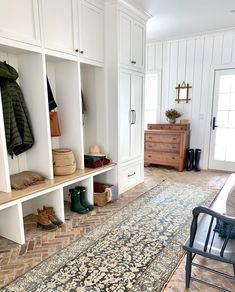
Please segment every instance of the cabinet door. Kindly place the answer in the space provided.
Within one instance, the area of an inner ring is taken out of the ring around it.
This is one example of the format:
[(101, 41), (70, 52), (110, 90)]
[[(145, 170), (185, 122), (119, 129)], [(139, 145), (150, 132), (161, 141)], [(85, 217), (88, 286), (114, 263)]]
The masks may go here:
[(22, 0), (18, 1), (12, 0), (0, 0), (0, 36), (15, 40), (24, 42), (36, 45), (40, 45), (40, 39), (39, 24), (38, 11), (37, 0)]
[(136, 157), (142, 154), (143, 144), (143, 90), (144, 78), (142, 74), (134, 73), (132, 75), (131, 102), (131, 157)]
[(122, 162), (127, 161), (130, 157), (130, 145), (131, 140), (130, 123), (130, 117), (131, 95), (131, 72), (126, 71), (122, 70), (120, 73), (119, 78), (119, 91), (120, 89), (119, 96), (119, 161)]
[(131, 60), (134, 67), (136, 67), (140, 69), (144, 69), (144, 61), (145, 63), (144, 57), (145, 45), (144, 47), (145, 41), (145, 25), (139, 22), (135, 21), (133, 22), (132, 33), (132, 52), (131, 56), (132, 60)]
[(120, 13), (120, 26), (119, 31), (120, 29), (119, 44), (119, 58), (120, 58), (119, 62), (123, 65), (130, 66), (131, 64), (131, 50), (131, 42), (132, 36), (131, 38), (132, 32), (132, 19), (127, 15), (123, 13)]
[(74, 28), (74, 24), (73, 22), (74, 18), (73, 11), (75, 11), (74, 6), (74, 0), (41, 0), (42, 18), (43, 23), (44, 43), (46, 48), (61, 51), (63, 52), (75, 54), (74, 38), (73, 36)]
[(79, 12), (80, 18), (80, 57), (88, 59), (94, 61), (100, 62), (104, 62), (104, 14), (103, 10), (96, 7), (84, 1), (81, 1), (80, 6), (80, 14)]

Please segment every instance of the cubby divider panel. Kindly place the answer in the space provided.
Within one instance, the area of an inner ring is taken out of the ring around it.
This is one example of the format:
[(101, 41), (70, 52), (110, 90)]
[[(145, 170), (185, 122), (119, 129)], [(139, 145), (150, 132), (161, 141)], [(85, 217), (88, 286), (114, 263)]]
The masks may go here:
[(4, 209), (0, 210), (0, 235), (8, 239), (20, 244), (24, 244), (25, 242), (24, 228), (23, 221), (22, 206), (20, 202), (19, 202), (14, 205), (8, 207)]

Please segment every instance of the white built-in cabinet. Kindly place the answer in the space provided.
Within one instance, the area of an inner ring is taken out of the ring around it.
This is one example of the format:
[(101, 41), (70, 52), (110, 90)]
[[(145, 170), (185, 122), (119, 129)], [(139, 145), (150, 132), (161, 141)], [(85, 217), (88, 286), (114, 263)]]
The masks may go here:
[(119, 58), (121, 66), (126, 66), (135, 70), (144, 70), (145, 54), (145, 24), (135, 19), (124, 12), (120, 12), (119, 23), (120, 32), (119, 37)]
[[(0, 235), (22, 244), (27, 240), (24, 228), (24, 216), (36, 212), (43, 204), (53, 206), (59, 218), (64, 222), (64, 200), (68, 199), (68, 189), (80, 184), (88, 187), (88, 201), (93, 204), (93, 181), (118, 184), (120, 194), (143, 180), (143, 79), (145, 52), (145, 26), (147, 18), (140, 12), (120, 0), (105, 2), (101, 0), (0, 0), (0, 61), (5, 61), (16, 69), (19, 74), (18, 82), (22, 90), (30, 117), (35, 143), (31, 149), (12, 159), (7, 152), (2, 105), (0, 101)], [(67, 147), (73, 150), (77, 163), (77, 172), (67, 180), (53, 176), (52, 148)], [(36, 186), (24, 191), (11, 191), (10, 175), (26, 170), (32, 170), (40, 173), (48, 179), (42, 186)], [(92, 144), (98, 144), (102, 150), (115, 164), (95, 170), (84, 169), (84, 155)], [(47, 76), (56, 102), (61, 133), (60, 137), (51, 137), (49, 115), (47, 88)], [(81, 90), (83, 94), (88, 108), (82, 113)]]
[(120, 192), (121, 193), (136, 185), (144, 180), (143, 149), (143, 113), (144, 91), (145, 44), (146, 32), (146, 23), (147, 19), (145, 15), (132, 10), (123, 4), (122, 1), (115, 1), (106, 5), (106, 28), (106, 44), (105, 48), (107, 63), (107, 83), (109, 102), (109, 124), (110, 152), (112, 157), (114, 157), (118, 164), (118, 181)]
[(76, 43), (74, 31), (76, 25), (75, 20), (76, 22), (76, 2), (73, 0), (49, 0), (40, 0), (41, 15), (42, 23), (42, 30), (45, 48), (50, 49), (61, 51), (66, 53), (75, 54), (75, 47)]
[(75, 55), (79, 55), (82, 61), (80, 62), (102, 66), (104, 59), (104, 8), (100, 2), (85, 0), (59, 0), (61, 1), (53, 0), (48, 1), (46, 0), (40, 0), (40, 7), (43, 31), (43, 39), (45, 48)]
[(84, 59), (91, 60), (89, 61), (104, 63), (104, 10), (97, 6), (93, 5), (89, 2), (81, 0), (79, 7), (80, 35), (79, 33), (80, 39), (80, 52), (81, 62)]
[(27, 43), (36, 45), (40, 45), (40, 34), (39, 23), (38, 4), (37, 0), (22, 0), (18, 1), (10, 0), (0, 0), (0, 37), (2, 37)]
[(120, 119), (119, 126), (119, 135), (120, 143), (119, 150), (120, 162), (122, 163), (140, 157), (142, 152), (142, 141), (143, 137), (142, 132), (142, 124), (143, 116), (142, 118), (143, 98), (143, 82), (144, 78), (142, 73), (134, 72), (127, 70), (121, 69), (119, 79), (120, 80), (119, 87), (120, 85), (119, 104)]
[[(0, 0), (0, 61), (5, 61), (16, 69), (19, 75), (18, 82), (22, 90), (28, 110), (35, 142), (31, 149), (12, 159), (7, 152), (2, 105), (0, 101), (0, 163), (1, 167), (0, 178), (0, 235), (21, 244), (25, 243), (27, 236), (24, 229), (24, 216), (33, 213), (37, 214), (37, 209), (45, 205), (53, 206), (59, 218), (64, 222), (64, 200), (69, 200), (68, 194), (69, 188), (81, 185), (88, 187), (88, 202), (93, 203), (93, 181), (116, 183), (116, 173), (114, 164), (104, 168), (90, 171), (84, 168), (84, 153), (88, 152), (90, 144), (99, 144), (108, 156), (108, 134), (105, 130), (107, 123), (106, 117), (108, 108), (106, 106), (104, 60), (104, 2), (97, 0), (64, 0), (54, 1), (36, 0), (8, 1)], [(63, 147), (72, 149), (77, 162), (77, 172), (67, 180), (53, 176), (52, 148)], [(21, 191), (11, 191), (10, 175), (26, 170), (33, 170), (50, 179), (44, 184)], [(48, 77), (58, 108), (57, 108), (61, 133), (60, 137), (51, 137), (49, 115), (46, 77)], [(82, 115), (81, 89), (83, 91), (87, 107), (86, 114)], [(9, 223), (5, 227), (5, 219)]]

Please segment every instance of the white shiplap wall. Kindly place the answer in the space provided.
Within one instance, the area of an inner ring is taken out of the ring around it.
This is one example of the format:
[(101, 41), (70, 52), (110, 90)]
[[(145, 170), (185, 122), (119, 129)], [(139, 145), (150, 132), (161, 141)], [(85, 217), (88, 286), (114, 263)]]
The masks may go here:
[[(183, 114), (182, 118), (190, 119), (191, 128), (191, 140), (190, 144), (191, 148), (198, 148), (202, 149), (202, 161), (201, 166), (206, 169), (208, 165), (209, 137), (210, 135), (210, 119), (212, 106), (213, 84), (213, 75), (215, 69), (224, 68), (235, 68), (235, 30), (224, 31), (183, 39), (168, 41), (161, 43), (153, 43), (147, 44), (147, 59), (146, 63), (147, 73), (153, 73), (161, 70), (162, 76), (162, 87), (160, 99), (160, 115), (157, 122), (166, 123), (165, 115), (165, 111), (171, 108), (175, 108)], [(178, 83), (184, 82), (191, 84), (190, 97), (192, 100), (187, 104), (185, 102), (175, 103), (176, 93), (176, 87)]]

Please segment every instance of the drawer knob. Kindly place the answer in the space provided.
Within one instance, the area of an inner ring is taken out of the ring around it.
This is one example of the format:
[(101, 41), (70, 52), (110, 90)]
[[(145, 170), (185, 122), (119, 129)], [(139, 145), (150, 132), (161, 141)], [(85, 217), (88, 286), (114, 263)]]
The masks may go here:
[(131, 173), (133, 174), (128, 174), (128, 177), (134, 176), (136, 173), (136, 172)]
[(172, 157), (173, 161), (175, 158), (176, 157)]
[(148, 155), (149, 158), (153, 157), (151, 156), (153, 155)]
[(173, 138), (173, 140), (176, 140), (176, 138)]

